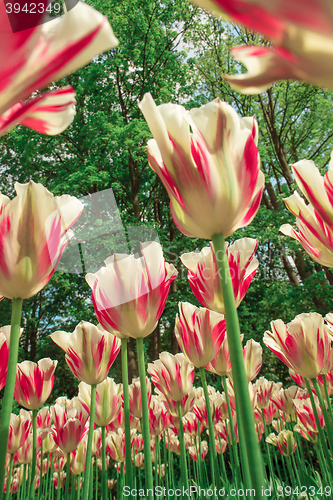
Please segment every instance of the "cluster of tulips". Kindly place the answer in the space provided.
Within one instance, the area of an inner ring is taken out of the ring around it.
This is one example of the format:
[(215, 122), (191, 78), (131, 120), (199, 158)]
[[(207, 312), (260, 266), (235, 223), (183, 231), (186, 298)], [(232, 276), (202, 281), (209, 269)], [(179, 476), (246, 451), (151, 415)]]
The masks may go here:
[[(52, 391), (56, 362), (48, 359), (17, 364), (22, 301), (35, 295), (49, 282), (73, 233), (70, 229), (85, 207), (76, 198), (66, 195), (55, 197), (39, 183), (15, 184), (16, 195), (12, 200), (0, 194), (0, 295), (12, 300), (11, 326), (2, 327), (0, 339), (1, 361), (0, 380), (3, 393), (0, 433), (0, 496), (32, 499), (36, 496), (47, 498), (108, 498), (111, 459), (116, 464), (117, 498), (165, 496), (230, 498), (331, 497), (333, 444), (331, 394), (333, 390), (332, 357), (333, 314), (303, 313), (286, 325), (280, 320), (273, 321), (262, 341), (289, 367), (291, 375), (298, 385), (286, 389), (263, 378), (252, 384), (261, 367), (261, 346), (251, 339), (243, 349), (237, 311), (259, 264), (253, 255), (258, 242), (245, 237), (229, 246), (224, 240), (251, 223), (260, 205), (265, 179), (260, 169), (257, 121), (252, 117), (239, 118), (234, 108), (218, 99), (190, 111), (176, 104), (156, 105), (150, 93), (145, 95), (139, 106), (154, 137), (147, 144), (148, 162), (162, 181), (170, 197), (172, 218), (181, 232), (188, 236), (212, 241), (199, 253), (181, 255), (194, 294), (203, 307), (180, 302), (174, 329), (182, 354), (163, 353), (147, 368), (157, 394), (151, 396), (151, 383), (146, 375), (143, 339), (154, 331), (163, 312), (171, 282), (177, 277), (176, 267), (165, 262), (161, 246), (155, 242), (141, 243), (141, 256), (112, 254), (96, 274), (87, 274), (98, 326), (82, 321), (73, 332), (55, 331), (50, 338), (64, 350), (68, 367), (81, 382), (77, 399), (59, 398), (51, 408), (41, 408)], [(106, 18), (81, 1), (62, 17), (42, 25), (43, 9), (39, 10), (34, 27), (13, 33), (2, 1), (0, 15), (0, 135), (18, 123), (50, 135), (62, 132), (73, 121), (74, 91), (70, 86), (28, 98), (34, 92), (86, 64), (98, 53), (115, 47), (118, 43)], [(248, 64), (251, 72), (228, 78), (231, 84), (250, 93), (261, 91), (277, 78), (289, 76), (332, 87), (331, 65), (325, 60), (332, 52), (332, 7), (322, 0), (312, 0), (291, 9), (281, 0), (265, 5), (258, 0), (195, 0), (205, 7), (224, 12), (252, 29), (260, 30), (276, 47), (238, 48), (238, 58)], [(296, 192), (284, 201), (296, 219), (297, 231), (289, 225), (281, 226), (282, 233), (298, 240), (310, 257), (324, 266), (333, 267), (333, 161), (323, 179), (313, 162), (303, 160), (292, 166), (295, 179), (308, 204)], [(128, 384), (127, 339), (136, 338), (139, 378)], [(110, 367), (121, 348), (122, 387), (107, 378)], [(222, 377), (223, 393), (207, 386), (206, 369)], [(193, 390), (194, 367), (198, 368), (203, 388)], [(13, 396), (25, 410), (12, 414)], [(22, 15), (10, 21), (20, 26)], [(144, 477), (138, 470), (144, 466)]]

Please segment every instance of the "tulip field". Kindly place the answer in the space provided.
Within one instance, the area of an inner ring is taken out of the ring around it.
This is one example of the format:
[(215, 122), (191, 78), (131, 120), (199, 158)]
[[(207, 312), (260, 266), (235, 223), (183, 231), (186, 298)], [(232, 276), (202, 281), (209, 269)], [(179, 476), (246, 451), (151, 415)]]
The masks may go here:
[(264, 2), (257, 0), (86, 0), (43, 0), (39, 3), (1, 1), (0, 5), (0, 500), (224, 499), (315, 500), (333, 499), (333, 158), (333, 70), (333, 5), (323, 0), (299, 0)]

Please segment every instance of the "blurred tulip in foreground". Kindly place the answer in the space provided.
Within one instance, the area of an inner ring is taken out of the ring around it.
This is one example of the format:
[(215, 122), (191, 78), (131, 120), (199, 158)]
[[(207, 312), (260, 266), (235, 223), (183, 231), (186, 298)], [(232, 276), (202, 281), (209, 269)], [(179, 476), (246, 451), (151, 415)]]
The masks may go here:
[[(180, 258), (182, 262), (188, 271), (188, 279), (192, 290), (195, 296), (203, 306), (213, 311), (224, 314), (225, 310), (221, 285), (215, 254), (212, 243), (210, 241), (210, 247), (204, 247), (199, 254), (194, 252), (182, 254)], [(227, 242), (225, 243), (236, 305), (237, 308), (243, 299), (259, 265), (259, 261), (254, 257), (254, 253), (258, 245), (258, 240), (250, 238), (243, 238), (228, 246)]]
[(171, 201), (171, 211), (174, 222), (180, 231), (187, 236), (211, 239), (213, 235), (222, 233), (226, 238), (238, 229), (246, 226), (253, 220), (259, 207), (264, 185), (264, 175), (259, 169), (259, 155), (257, 147), (258, 133), (256, 120), (252, 118), (240, 118), (231, 106), (217, 99), (212, 102), (190, 111), (179, 105), (169, 104), (156, 105), (150, 94), (145, 95), (139, 106), (155, 138), (148, 141), (148, 160), (151, 167), (159, 176), (167, 191)]
[(331, 343), (324, 327), (324, 321), (321, 315), (317, 313), (299, 314), (293, 321), (285, 325), (282, 320), (271, 321), (272, 332), (266, 331), (263, 340), (267, 347), (285, 364), (290, 368), (303, 377), (310, 379), (316, 377), (320, 374), (327, 373), (330, 369), (332, 364), (331, 357)]
[(17, 365), (17, 371), (15, 383), (14, 397), (19, 404), (30, 410), (38, 410), (43, 405), (50, 395), (54, 384), (54, 374), (58, 361), (54, 361), (49, 358), (45, 358), (35, 363), (28, 361), (24, 361)]
[(200, 6), (212, 11), (218, 15), (226, 15), (231, 20), (263, 35), (275, 47), (265, 46), (247, 46), (233, 47), (232, 52), (233, 56), (247, 67), (249, 72), (237, 75), (223, 75), (233, 88), (239, 92), (250, 94), (259, 93), (267, 89), (271, 84), (280, 79), (304, 80), (309, 83), (323, 87), (333, 88), (333, 78), (331, 69), (331, 63), (333, 56), (333, 4), (324, 0), (295, 0), (288, 2), (277, 0), (269, 2), (262, 0), (191, 0)]
[(101, 268), (96, 274), (87, 273), (86, 280), (92, 289), (92, 298), (96, 316), (102, 327), (120, 337), (131, 337), (135, 338), (144, 337), (153, 332), (162, 313), (166, 302), (171, 282), (175, 279), (178, 273), (174, 266), (165, 262), (161, 245), (155, 241), (141, 244), (142, 257), (136, 258), (132, 255), (114, 254), (105, 261), (106, 266)]
[(225, 336), (226, 330), (224, 316), (205, 308), (198, 308), (187, 302), (179, 302), (179, 315), (176, 316), (175, 329), (175, 335), (178, 343), (183, 353), (190, 363), (198, 368), (203, 367), (209, 363), (218, 353)]
[(88, 322), (81, 321), (72, 333), (68, 333), (63, 331), (57, 331), (50, 335), (51, 339), (65, 352), (65, 361), (76, 378), (90, 385), (98, 384), (105, 380), (108, 374), (109, 370), (120, 350), (120, 340), (107, 331), (101, 331), (94, 325)]
[(73, 225), (83, 210), (83, 204), (74, 197), (67, 195), (55, 196), (40, 184), (31, 181), (26, 184), (15, 183), (16, 197), (11, 200), (6, 196), (0, 194), (0, 294), (10, 299), (17, 298), (26, 299), (38, 293), (50, 280), (58, 264), (64, 250), (69, 240), (73, 235), (69, 228)]
[[(0, 328), (0, 358), (1, 362), (0, 367), (0, 391), (5, 385), (7, 376), (8, 360), (10, 337), (11, 325), (7, 325)], [(24, 329), (20, 329), (20, 336), (23, 330)]]
[(100, 53), (116, 46), (118, 42), (114, 35), (106, 17), (80, 1), (75, 7), (59, 18), (42, 23), (43, 15), (48, 4), (47, 0), (42, 0), (34, 14), (35, 26), (29, 29), (21, 23), (26, 21), (26, 16), (12, 12), (11, 17), (15, 16), (17, 32), (13, 32), (5, 2), (0, 2), (0, 57), (2, 64), (0, 71), (1, 88), (0, 93), (0, 135), (5, 133), (16, 124), (20, 123), (42, 133), (52, 135), (59, 134), (72, 122), (74, 115), (75, 94), (72, 88), (68, 86), (26, 100), (35, 91), (43, 88), (84, 66)]

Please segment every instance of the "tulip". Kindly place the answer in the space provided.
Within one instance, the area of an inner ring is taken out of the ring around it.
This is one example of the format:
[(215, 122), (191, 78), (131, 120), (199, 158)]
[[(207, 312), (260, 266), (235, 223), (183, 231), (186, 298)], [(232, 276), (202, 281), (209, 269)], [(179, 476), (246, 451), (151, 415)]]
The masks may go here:
[(50, 395), (54, 384), (54, 374), (58, 361), (54, 361), (49, 358), (45, 358), (35, 363), (29, 361), (25, 361), (17, 365), (17, 374), (15, 384), (14, 397), (19, 404), (30, 410), (37, 410), (43, 405)]
[(179, 315), (176, 316), (175, 331), (175, 336), (180, 347), (188, 361), (198, 368), (205, 367), (218, 353), (225, 336), (225, 323), (223, 315), (217, 313), (204, 308), (197, 308), (189, 303), (179, 302)]
[(266, 439), (267, 443), (275, 445), (279, 450), (282, 455), (288, 457), (294, 453), (297, 447), (297, 444), (294, 438), (292, 431), (288, 430), (282, 430), (277, 436), (273, 433), (269, 435)]
[[(121, 409), (122, 403), (122, 384), (116, 384), (112, 378), (107, 377), (105, 380), (97, 385), (96, 396), (95, 417), (95, 421), (98, 426), (103, 427), (107, 426), (116, 419)], [(85, 407), (88, 412), (90, 412), (91, 392), (91, 386), (82, 381), (79, 385), (79, 400)]]
[(11, 414), (9, 432), (7, 447), (7, 453), (12, 455), (23, 445), (31, 431), (32, 421), (30, 412), (21, 409), (19, 415)]
[[(224, 402), (223, 398), (221, 394), (217, 393), (217, 394), (209, 397), (213, 425), (215, 426), (220, 420), (222, 416), (221, 408)], [(197, 400), (194, 406), (193, 411), (197, 418), (199, 419), (200, 423), (206, 427), (209, 427), (207, 409), (206, 403), (204, 398), (200, 398), (202, 399)]]
[(57, 445), (66, 453), (71, 453), (78, 445), (82, 437), (89, 414), (83, 406), (79, 402), (78, 398), (74, 398), (66, 404), (62, 406), (56, 403), (55, 405), (50, 408), (55, 427), (53, 434), (54, 439)]
[[(315, 416), (311, 402), (309, 398), (301, 400), (294, 399), (295, 410), (298, 418), (302, 425), (308, 429), (313, 432), (318, 432), (318, 427), (316, 421)], [(314, 398), (316, 409), (318, 416), (319, 420), (320, 428), (324, 428), (324, 420), (322, 410), (320, 406), (318, 398)]]
[(281, 226), (280, 230), (283, 234), (299, 241), (304, 249), (311, 258), (320, 264), (329, 267), (333, 267), (333, 233), (332, 224), (328, 225), (323, 221), (315, 210), (311, 204), (307, 205), (297, 192), (284, 200), (287, 207), (296, 218), (296, 223), (299, 233), (289, 224), (285, 224)]
[(149, 423), (150, 433), (155, 436), (159, 436), (167, 429), (169, 422), (169, 415), (162, 403), (161, 399), (156, 396), (152, 396), (151, 398), (149, 410)]
[[(129, 403), (130, 413), (134, 418), (142, 419), (142, 401), (141, 394), (140, 377), (133, 379), (132, 383), (129, 387)], [(150, 380), (146, 376), (147, 396), (149, 406), (151, 400), (152, 394), (152, 390)]]
[(71, 453), (70, 458), (71, 472), (75, 475), (80, 475), (83, 471), (85, 467), (86, 460), (87, 446), (87, 439), (83, 438), (79, 443), (76, 449), (74, 449)]
[(54, 486), (56, 490), (60, 489), (60, 491), (63, 487), (65, 483), (66, 477), (66, 473), (62, 471), (60, 474), (56, 472), (53, 473), (53, 480)]
[(323, 87), (333, 88), (333, 80), (330, 68), (330, 61), (333, 56), (332, 46), (333, 38), (333, 27), (332, 22), (333, 8), (331, 4), (321, 0), (314, 0), (310, 2), (295, 2), (291, 5), (281, 0), (270, 2), (265, 2), (258, 0), (191, 0), (195, 3), (216, 13), (226, 15), (233, 21), (261, 34), (270, 42), (269, 46), (247, 46), (233, 47), (232, 52), (233, 56), (247, 67), (249, 72), (237, 75), (223, 75), (233, 88), (239, 92), (250, 94), (260, 93), (268, 88), (271, 84), (280, 79), (304, 80), (309, 83)]
[(109, 453), (112, 459), (121, 463), (125, 461), (125, 441), (123, 433), (110, 432), (106, 438), (106, 447), (107, 453)]
[(83, 204), (74, 197), (66, 195), (54, 196), (40, 184), (31, 181), (26, 184), (15, 183), (15, 189), (17, 196), (11, 200), (6, 196), (0, 194), (0, 245), (1, 251), (0, 274), (0, 294), (10, 299), (19, 298), (23, 299), (31, 297), (41, 290), (51, 278), (66, 246), (73, 234), (69, 229), (80, 215), (83, 209)]
[(194, 375), (194, 368), (181, 353), (174, 355), (167, 352), (161, 352), (158, 358), (160, 359), (148, 364), (148, 371), (154, 384), (162, 393), (166, 397), (177, 402), (181, 401), (189, 392), (192, 386)]
[(52, 418), (49, 412), (49, 408), (47, 407), (43, 407), (38, 411), (37, 416), (37, 427), (40, 429), (45, 429), (51, 427)]
[(269, 381), (263, 377), (260, 377), (256, 382), (253, 387), (257, 394), (257, 404), (259, 408), (263, 409), (267, 407), (268, 405), (274, 389), (274, 383), (273, 381)]
[[(202, 461), (205, 459), (208, 452), (208, 445), (207, 441), (203, 440), (200, 444), (200, 460)], [(199, 460), (198, 453), (196, 446), (190, 446), (188, 449), (189, 454), (194, 461), (198, 461)]]
[(246, 344), (243, 350), (243, 355), (246, 373), (249, 382), (253, 380), (258, 374), (261, 368), (262, 364), (262, 357), (263, 351), (261, 345), (257, 342), (252, 339), (250, 339)]
[[(10, 324), (0, 328), (0, 357), (1, 361), (0, 372), (0, 391), (4, 387), (6, 383), (7, 374), (8, 360), (9, 350), (10, 336), (11, 328)], [(22, 334), (23, 329), (20, 327), (19, 336)]]
[(184, 432), (191, 435), (192, 437), (196, 437), (197, 435), (202, 433), (205, 427), (199, 420), (194, 412), (188, 412), (183, 419)]
[[(188, 271), (188, 279), (192, 290), (195, 296), (203, 306), (213, 311), (224, 314), (225, 309), (219, 274), (215, 255), (212, 243), (210, 241), (210, 247), (205, 247), (199, 254), (194, 252), (182, 254), (180, 258), (182, 262)], [(237, 308), (243, 299), (254, 276), (260, 262), (254, 257), (254, 253), (258, 245), (258, 240), (250, 238), (243, 238), (238, 240), (228, 247), (228, 242), (225, 243), (230, 270), (236, 306)]]
[[(188, 393), (179, 401), (175, 401), (167, 397), (162, 393), (160, 393), (161, 401), (164, 405), (167, 411), (173, 416), (178, 418), (178, 402), (180, 405), (181, 416), (185, 416), (187, 413), (192, 411), (195, 403), (195, 395), (193, 389), (190, 389)], [(159, 390), (155, 389), (157, 392)]]
[(295, 413), (295, 406), (293, 401), (297, 396), (298, 391), (299, 393), (299, 388), (296, 386), (292, 386), (287, 389), (282, 389), (273, 393), (271, 397), (271, 400), (280, 411), (287, 415), (291, 415)]
[[(225, 336), (222, 343), (219, 351), (215, 358), (209, 363), (204, 367), (209, 371), (218, 375), (222, 377), (228, 377), (231, 371), (231, 366), (229, 349), (228, 340), (227, 336)], [(243, 339), (244, 335), (241, 335), (241, 342)]]
[(297, 218), (296, 222), (299, 232), (295, 230), (288, 224), (283, 225), (280, 229), (281, 232), (299, 241), (307, 253), (317, 262), (328, 267), (333, 267), (333, 161), (331, 158), (328, 171), (323, 178), (319, 170), (315, 165), (313, 161), (305, 160), (300, 161), (291, 166), (298, 186), (309, 202), (308, 206), (297, 192), (284, 200), (289, 211)]
[(317, 443), (318, 441), (318, 433), (314, 431), (313, 431), (307, 427), (303, 426), (301, 423), (294, 425), (294, 432), (298, 432), (299, 433), (308, 441), (313, 444)]
[(132, 255), (122, 255), (114, 254), (105, 261), (106, 267), (102, 267), (96, 274), (87, 273), (86, 280), (92, 289), (93, 304), (97, 318), (103, 328), (119, 336), (136, 338), (145, 337), (153, 332), (163, 311), (171, 283), (178, 274), (174, 266), (165, 262), (161, 245), (155, 242), (141, 244), (142, 258), (136, 258)]
[(63, 331), (57, 331), (50, 335), (51, 339), (65, 352), (65, 359), (67, 364), (75, 377), (89, 385), (95, 385), (100, 383), (107, 378), (108, 373), (120, 349), (120, 340), (106, 330), (102, 331), (89, 322), (81, 321), (72, 333), (68, 333)]
[[(20, 13), (15, 20), (17, 31), (13, 32), (6, 9), (6, 4), (2, 2), (0, 6), (0, 40), (2, 65), (0, 71), (1, 88), (0, 97), (0, 135), (5, 133), (16, 124), (20, 123), (39, 132), (52, 135), (61, 133), (72, 121), (75, 113), (73, 109), (75, 102), (73, 89), (69, 86), (37, 96), (27, 101), (26, 99), (36, 90), (41, 89), (71, 73), (90, 62), (97, 55), (116, 46), (118, 42), (114, 35), (106, 17), (82, 2), (78, 3), (75, 8), (59, 18), (42, 24), (43, 8), (34, 14), (34, 26), (27, 31), (27, 26), (17, 26), (20, 21)], [(42, 7), (46, 7), (47, 2), (43, 0)], [(21, 22), (26, 20), (26, 16), (22, 15)]]
[(211, 239), (214, 234), (223, 234), (226, 238), (240, 228), (248, 225), (253, 219), (259, 207), (264, 185), (264, 175), (259, 169), (259, 156), (257, 146), (257, 124), (255, 118), (240, 118), (231, 106), (218, 100), (187, 112), (181, 105), (164, 104), (157, 107), (149, 93), (145, 95), (139, 106), (147, 121), (155, 140), (148, 140), (148, 158), (151, 168), (158, 174), (170, 197), (172, 217), (179, 230), (187, 236)]
[(332, 365), (330, 341), (324, 327), (324, 321), (321, 315), (317, 313), (299, 314), (292, 322), (285, 325), (282, 320), (271, 321), (271, 327), (273, 332), (266, 331), (263, 340), (266, 345), (282, 362), (302, 376), (311, 379), (316, 377), (322, 373), (327, 373)]

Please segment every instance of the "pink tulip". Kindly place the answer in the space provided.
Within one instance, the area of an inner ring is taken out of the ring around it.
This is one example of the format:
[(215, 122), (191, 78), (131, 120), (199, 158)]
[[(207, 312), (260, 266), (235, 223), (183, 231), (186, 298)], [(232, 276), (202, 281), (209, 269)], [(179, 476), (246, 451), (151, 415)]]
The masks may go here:
[(0, 294), (8, 298), (28, 298), (34, 295), (44, 287), (51, 278), (58, 264), (66, 245), (73, 234), (69, 229), (81, 214), (84, 205), (74, 197), (66, 195), (54, 197), (48, 190), (41, 185), (31, 181), (26, 184), (15, 183), (16, 197), (11, 200), (0, 193)]
[(120, 350), (120, 340), (106, 330), (102, 331), (89, 322), (81, 321), (76, 327), (73, 333), (69, 333), (62, 331), (58, 331), (50, 335), (51, 339), (65, 352), (65, 361), (76, 378), (90, 385), (98, 384), (107, 378), (108, 372)]
[(252, 118), (240, 118), (232, 107), (218, 99), (199, 108), (195, 108), (189, 111), (179, 105), (170, 104), (156, 105), (150, 94), (146, 94), (139, 105), (155, 138), (148, 141), (148, 158), (151, 168), (158, 174), (166, 189), (171, 201), (171, 211), (174, 222), (180, 231), (187, 236), (209, 239), (215, 234), (222, 233), (226, 238), (240, 228), (247, 226), (254, 218), (259, 207), (264, 185), (264, 175), (259, 169), (259, 155), (257, 147), (258, 132), (256, 120)]
[(14, 393), (14, 397), (19, 404), (30, 410), (38, 410), (43, 405), (50, 395), (53, 388), (54, 380), (54, 374), (58, 361), (54, 361), (49, 358), (45, 358), (35, 363), (29, 361), (25, 361), (21, 363), (17, 364), (17, 370)]
[(197, 308), (189, 303), (179, 302), (179, 315), (176, 316), (175, 331), (175, 336), (180, 347), (188, 361), (198, 368), (203, 367), (209, 363), (217, 355), (226, 334), (226, 330), (224, 317), (218, 313), (209, 310), (205, 308)]
[[(220, 279), (217, 266), (216, 257), (210, 241), (210, 247), (203, 248), (200, 253), (196, 253), (192, 252), (181, 255), (180, 259), (188, 271), (188, 279), (192, 290), (195, 296), (203, 306), (213, 311), (224, 314), (225, 310)], [(258, 260), (254, 257), (254, 253), (258, 245), (258, 240), (247, 238), (243, 238), (238, 240), (229, 247), (227, 242), (225, 243), (233, 287), (236, 307), (240, 305), (255, 274), (259, 264)]]
[(247, 342), (243, 350), (243, 356), (247, 377), (249, 382), (253, 380), (258, 374), (261, 368), (262, 364), (262, 357), (263, 351), (261, 345), (257, 342), (250, 338)]
[[(220, 421), (222, 417), (222, 413), (221, 408), (224, 402), (222, 395), (218, 393), (213, 396), (210, 396), (210, 403), (213, 425), (216, 425)], [(208, 428), (209, 424), (208, 425), (207, 407), (204, 398), (200, 398), (200, 399), (196, 401), (193, 410), (194, 413), (202, 425)]]
[(89, 416), (89, 414), (79, 402), (77, 397), (69, 400), (63, 405), (56, 404), (50, 408), (56, 430), (53, 431), (53, 436), (56, 443), (65, 453), (70, 453), (76, 448), (80, 441), (85, 430), (85, 426)]
[(235, 90), (248, 94), (259, 93), (265, 90), (274, 82), (280, 79), (304, 80), (318, 86), (333, 88), (333, 80), (330, 68), (330, 61), (333, 55), (332, 49), (333, 35), (333, 7), (330, 2), (322, 0), (295, 0), (291, 3), (283, 0), (277, 0), (269, 2), (262, 0), (191, 0), (195, 3), (216, 13), (227, 15), (231, 20), (263, 35), (273, 46), (242, 46), (233, 48), (232, 53), (236, 60), (242, 62), (247, 68), (249, 72), (237, 75), (223, 75)]
[(106, 267), (102, 267), (96, 274), (87, 273), (86, 280), (92, 289), (92, 298), (96, 316), (102, 327), (120, 337), (145, 337), (153, 332), (163, 311), (167, 298), (171, 282), (175, 279), (178, 273), (174, 266), (165, 262), (161, 245), (155, 241), (141, 244), (142, 258), (136, 258), (132, 255), (124, 255), (114, 254), (105, 261)]
[(30, 412), (21, 409), (19, 415), (11, 414), (9, 428), (7, 448), (7, 453), (11, 455), (13, 454), (23, 445), (32, 429), (32, 421)]
[[(107, 377), (105, 380), (97, 385), (95, 411), (95, 422), (97, 426), (104, 427), (108, 425), (117, 418), (118, 415), (122, 406), (122, 384), (116, 384), (112, 378)], [(91, 393), (91, 386), (82, 381), (79, 385), (79, 400), (86, 408), (90, 413)]]
[[(52, 135), (61, 133), (72, 121), (75, 113), (73, 109), (75, 102), (73, 89), (69, 86), (37, 96), (27, 101), (26, 99), (37, 90), (41, 89), (71, 73), (90, 62), (97, 54), (115, 47), (118, 43), (106, 18), (86, 4), (80, 2), (71, 10), (59, 18), (42, 24), (44, 9), (39, 9), (34, 15), (35, 27), (28, 29), (25, 25), (13, 32), (6, 9), (6, 2), (1, 2), (0, 7), (0, 56), (2, 63), (0, 70), (0, 135), (4, 134), (18, 122), (39, 132)], [(20, 17), (16, 16), (15, 23), (20, 22)], [(43, 6), (46, 7), (47, 2), (43, 0)]]
[(23, 443), (18, 449), (16, 453), (17, 460), (19, 464), (30, 464), (32, 461), (33, 441), (32, 436), (32, 432), (30, 432)]
[(53, 475), (53, 480), (54, 486), (56, 490), (60, 489), (60, 491), (63, 487), (65, 483), (66, 477), (66, 473), (62, 471), (59, 475), (57, 472), (54, 472)]
[(192, 387), (194, 376), (194, 367), (187, 360), (183, 354), (179, 354), (173, 355), (167, 352), (163, 352), (159, 354), (159, 359), (150, 364), (149, 362), (147, 370), (151, 377), (153, 383), (166, 397), (175, 401), (181, 401), (188, 393)]
[(324, 327), (324, 321), (321, 315), (317, 313), (311, 313), (307, 314), (300, 314), (291, 322), (285, 325), (282, 320), (271, 321), (272, 332), (266, 331), (263, 340), (266, 345), (281, 361), (300, 375), (309, 379), (317, 377), (320, 374), (327, 373), (330, 369), (332, 365), (331, 356), (331, 343)]
[(42, 429), (50, 428), (51, 426), (52, 418), (48, 407), (43, 407), (38, 411), (37, 416), (37, 428)]
[(151, 399), (149, 409), (149, 423), (150, 433), (155, 436), (159, 436), (163, 432), (166, 430), (169, 424), (169, 415), (161, 401), (157, 396), (152, 396)]

